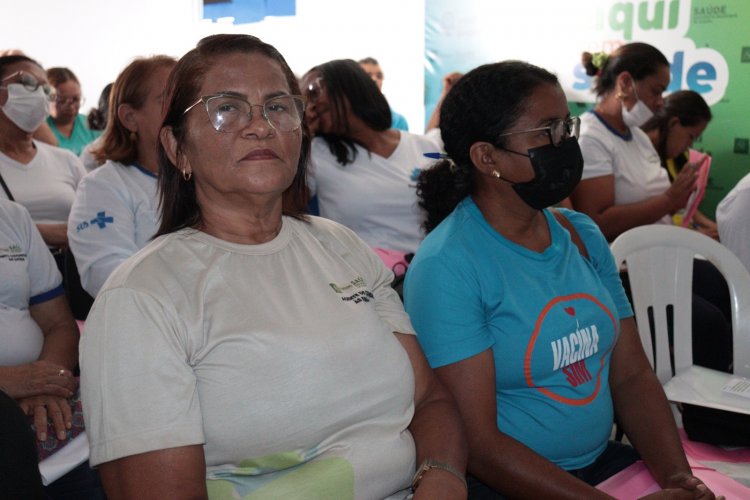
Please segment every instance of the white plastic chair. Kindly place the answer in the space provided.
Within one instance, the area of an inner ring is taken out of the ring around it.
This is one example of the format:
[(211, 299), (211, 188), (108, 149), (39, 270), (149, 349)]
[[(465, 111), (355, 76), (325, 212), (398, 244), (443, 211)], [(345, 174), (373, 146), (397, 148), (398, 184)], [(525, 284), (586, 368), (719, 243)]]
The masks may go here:
[[(733, 253), (716, 241), (695, 231), (675, 226), (650, 225), (627, 230), (612, 243), (611, 249), (618, 264), (626, 263), (631, 287), (638, 328), (646, 354), (670, 401), (680, 402), (750, 414), (750, 399), (721, 391), (733, 377), (750, 377), (750, 273)], [(717, 267), (728, 283), (732, 314), (734, 375), (693, 365), (692, 348), (692, 326), (691, 322), (693, 261), (696, 256), (704, 257)], [(671, 364), (668, 338), (667, 307), (673, 306), (674, 356), (674, 377)], [(653, 311), (653, 343), (649, 314), (650, 307)]]

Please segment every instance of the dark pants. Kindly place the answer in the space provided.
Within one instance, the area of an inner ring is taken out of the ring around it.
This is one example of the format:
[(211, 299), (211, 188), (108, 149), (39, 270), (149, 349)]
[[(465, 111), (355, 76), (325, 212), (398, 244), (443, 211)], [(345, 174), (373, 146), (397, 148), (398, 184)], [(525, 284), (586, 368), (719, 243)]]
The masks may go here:
[(48, 499), (53, 500), (106, 500), (103, 488), (101, 484), (97, 470), (90, 468), (88, 460), (44, 488)]
[[(639, 455), (631, 446), (618, 442), (610, 441), (602, 454), (590, 465), (580, 469), (568, 471), (568, 472), (593, 487), (631, 465), (639, 459)], [(468, 474), (467, 479), (469, 500), (500, 500), (506, 498), (481, 482), (474, 476)]]
[(10, 500), (34, 500), (47, 498), (43, 488), (38, 466), (35, 438), (30, 426), (28, 418), (12, 398), (0, 390), (0, 498)]

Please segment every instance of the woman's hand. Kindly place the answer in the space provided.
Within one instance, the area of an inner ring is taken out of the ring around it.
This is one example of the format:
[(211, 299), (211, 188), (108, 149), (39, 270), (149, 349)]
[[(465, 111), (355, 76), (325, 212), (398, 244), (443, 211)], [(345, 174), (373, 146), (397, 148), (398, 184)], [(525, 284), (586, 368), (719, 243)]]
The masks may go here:
[[(667, 488), (674, 488), (691, 494), (691, 498), (705, 500), (713, 500), (717, 498), (711, 490), (698, 478), (688, 473), (677, 473), (670, 477), (668, 481)], [(723, 499), (723, 497), (718, 497), (719, 499)]]
[(670, 214), (685, 207), (689, 197), (695, 187), (697, 177), (696, 170), (688, 166), (682, 169), (668, 189), (664, 193), (670, 203)]
[(19, 400), (19, 405), (26, 415), (32, 416), (38, 441), (47, 441), (47, 423), (51, 418), (57, 439), (61, 441), (66, 439), (68, 429), (72, 428), (72, 409), (69, 400), (66, 398), (42, 395), (25, 398)]
[(43, 360), (33, 362), (22, 365), (0, 368), (0, 388), (14, 399), (44, 395), (65, 398), (71, 397), (76, 387), (76, 381), (71, 371), (59, 365)]

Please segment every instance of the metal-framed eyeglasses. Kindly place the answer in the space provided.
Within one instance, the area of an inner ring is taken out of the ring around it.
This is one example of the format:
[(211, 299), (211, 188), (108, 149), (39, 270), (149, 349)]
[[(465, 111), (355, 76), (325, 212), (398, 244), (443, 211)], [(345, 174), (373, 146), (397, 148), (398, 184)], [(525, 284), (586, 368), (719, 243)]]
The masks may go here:
[[(40, 87), (41, 87), (48, 101), (54, 101), (56, 97), (56, 94), (53, 88), (48, 84), (39, 82), (36, 77), (22, 70), (19, 70), (7, 76), (0, 81), (5, 82), (12, 79), (17, 78), (17, 81), (8, 82), (10, 84), (17, 83), (23, 86), (25, 90), (32, 92), (36, 91)], [(7, 84), (0, 86), (0, 88), (7, 88)]]
[(270, 98), (262, 104), (252, 104), (242, 97), (229, 94), (216, 94), (204, 96), (184, 110), (183, 115), (198, 105), (203, 103), (211, 123), (216, 131), (228, 133), (239, 131), (250, 124), (253, 118), (253, 107), (260, 107), (263, 118), (276, 130), (280, 132), (291, 132), (297, 130), (301, 125), (304, 114), (306, 97), (296, 95), (282, 95)]
[(83, 106), (85, 102), (85, 98), (81, 95), (68, 97), (63, 97), (58, 94), (54, 100), (55, 104), (58, 106), (62, 106), (73, 105), (78, 107)]
[(567, 137), (573, 137), (578, 138), (580, 131), (580, 117), (567, 117), (569, 118), (552, 121), (549, 126), (523, 130), (515, 131), (511, 131), (499, 134), (497, 138), (513, 135), (537, 132), (546, 132), (549, 138), (550, 143), (556, 147), (560, 146)]

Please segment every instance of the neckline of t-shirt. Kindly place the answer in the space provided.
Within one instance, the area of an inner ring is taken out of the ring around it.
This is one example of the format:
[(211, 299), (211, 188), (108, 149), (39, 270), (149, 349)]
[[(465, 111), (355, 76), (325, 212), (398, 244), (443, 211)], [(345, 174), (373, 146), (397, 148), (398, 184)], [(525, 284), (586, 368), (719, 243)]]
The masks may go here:
[(145, 175), (146, 175), (155, 179), (159, 177), (153, 172), (152, 172), (141, 165), (137, 162), (133, 162), (131, 166), (135, 167), (138, 170)]
[(625, 135), (621, 133), (615, 129), (598, 113), (594, 110), (589, 111), (604, 125), (607, 130), (621, 139), (625, 141), (631, 141), (633, 138), (633, 134), (629, 127), (628, 131)]
[(258, 244), (243, 244), (226, 241), (199, 230), (193, 229), (185, 229), (178, 231), (187, 237), (196, 239), (211, 246), (223, 249), (233, 253), (248, 255), (267, 255), (276, 253), (285, 248), (291, 240), (293, 231), (294, 219), (289, 217), (283, 216), (281, 229), (278, 235), (270, 241)]
[(547, 208), (542, 211), (544, 215), (550, 230), (551, 240), (550, 245), (541, 252), (537, 252), (509, 240), (499, 233), (487, 222), (478, 206), (474, 203), (473, 199), (469, 196), (462, 203), (472, 218), (476, 220), (484, 230), (488, 232), (493, 239), (505, 247), (522, 256), (530, 258), (541, 263), (550, 262), (557, 256), (562, 240), (561, 228), (554, 220), (553, 216)]

